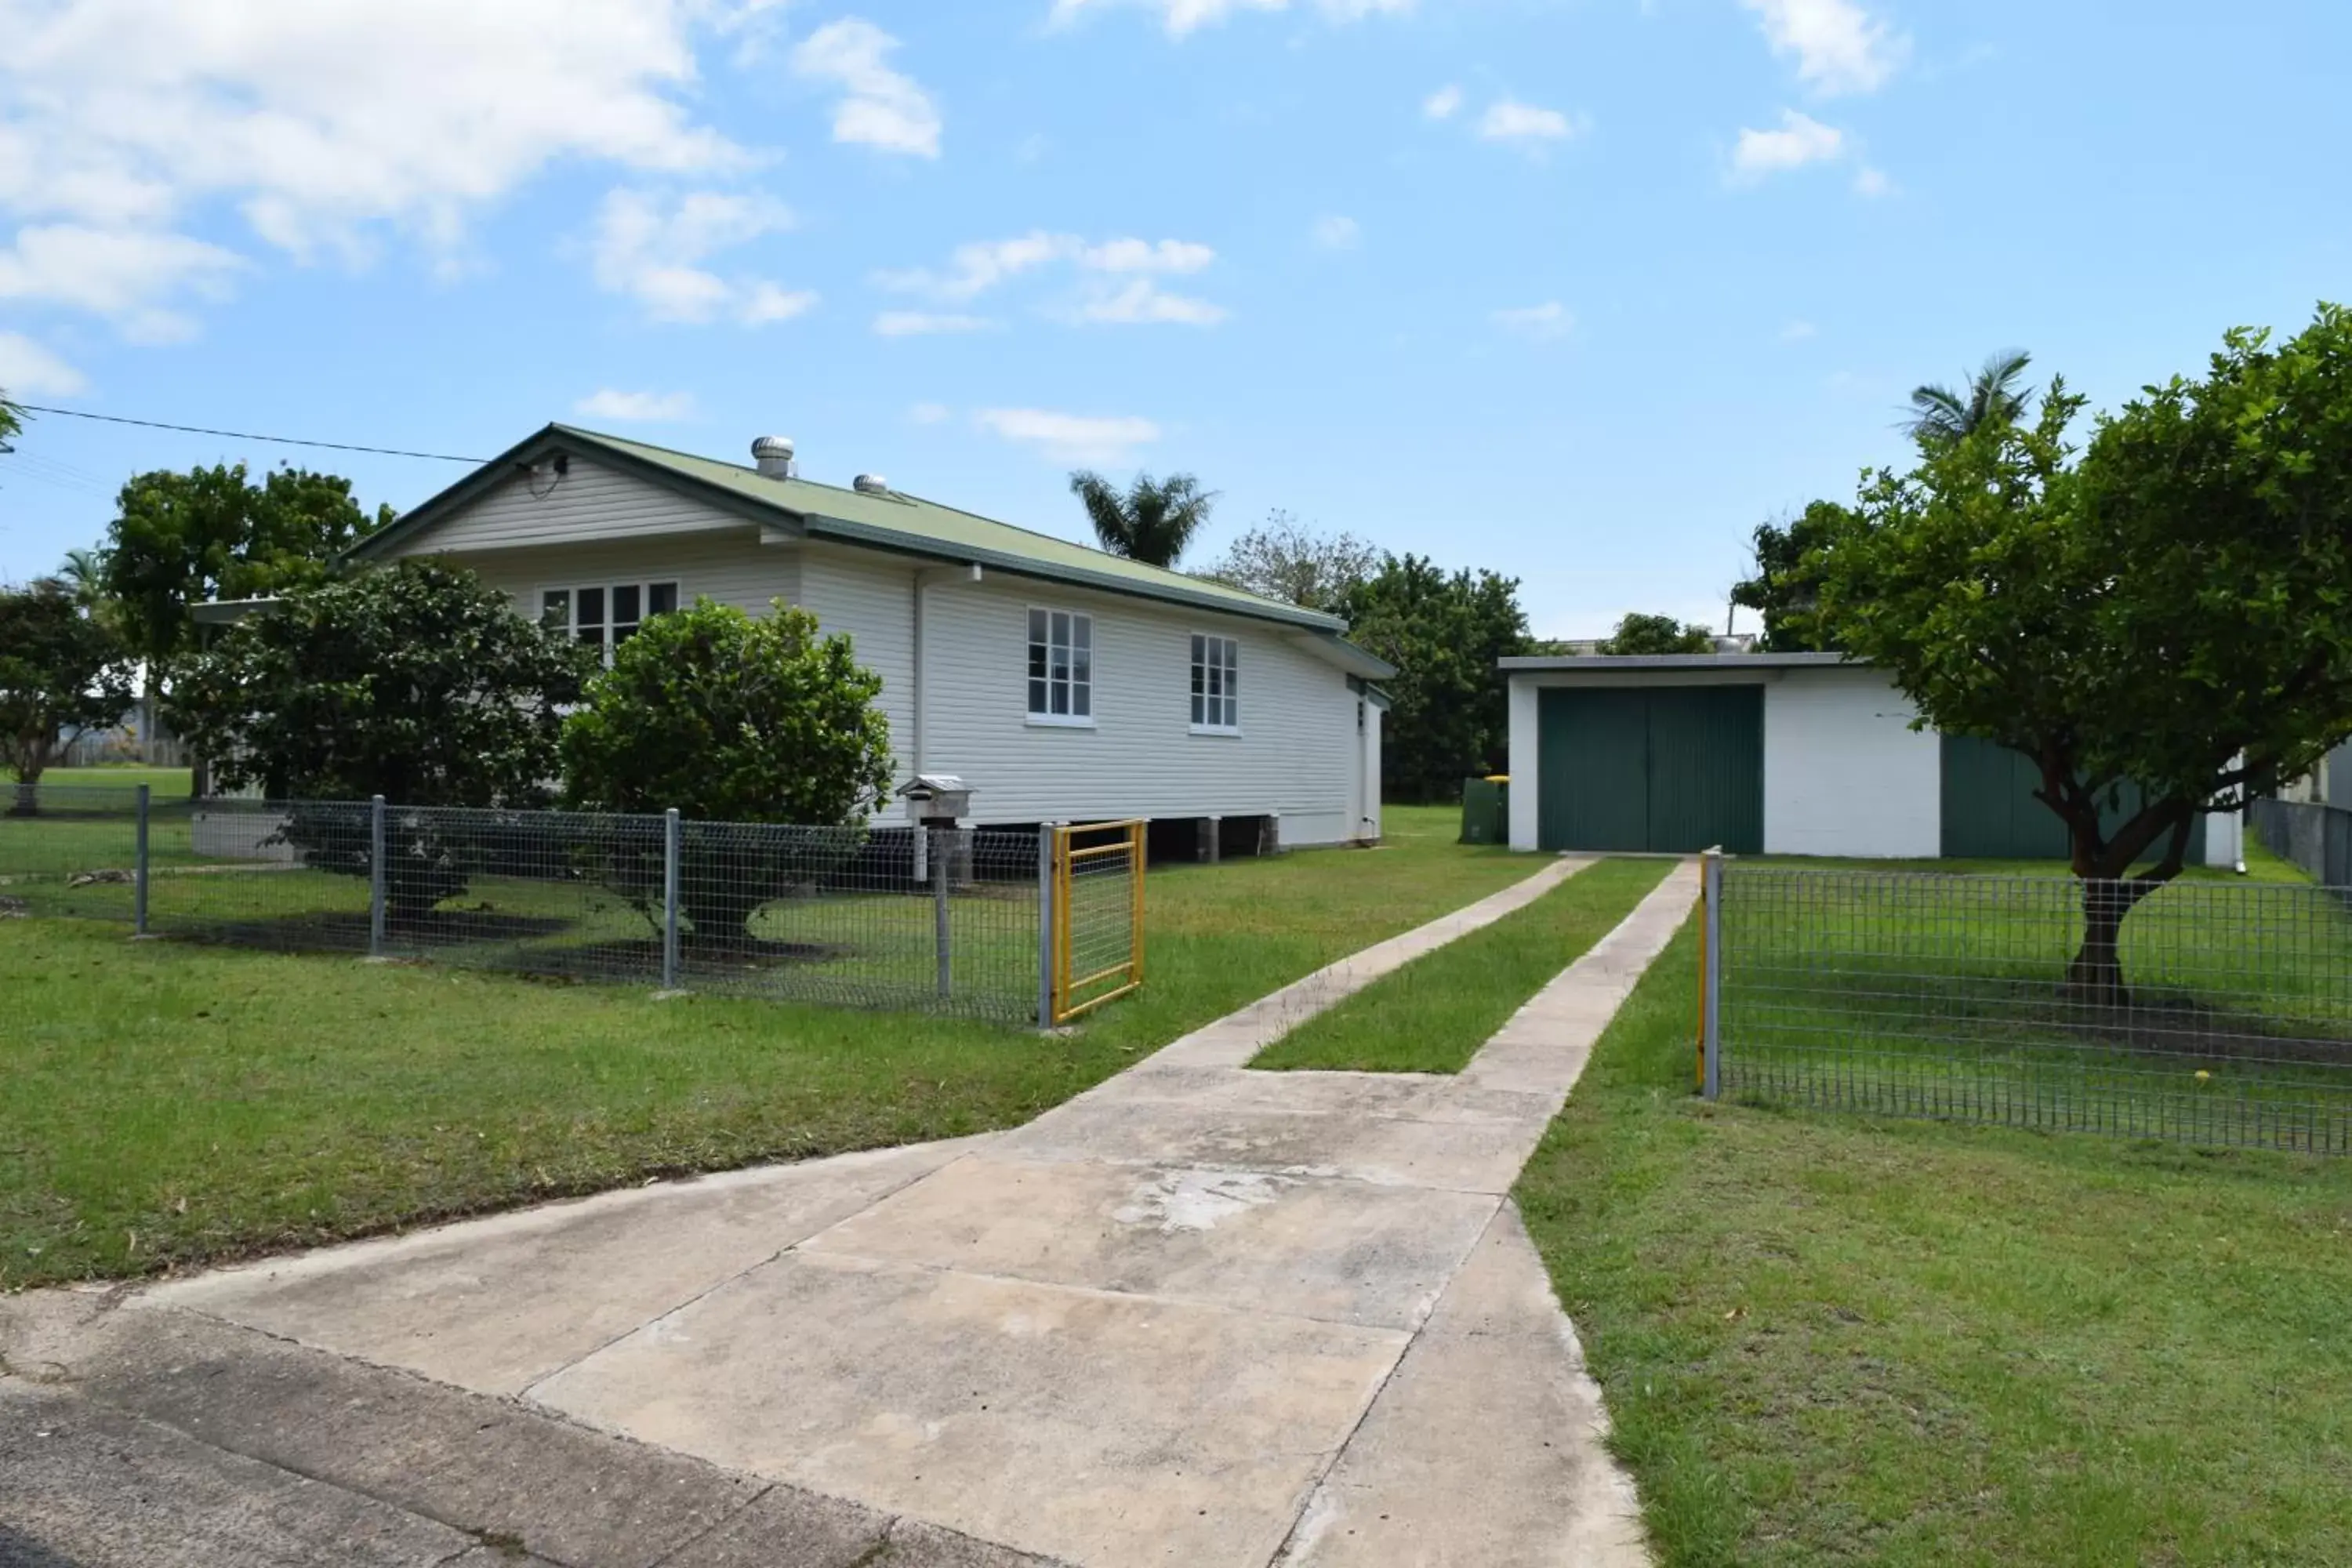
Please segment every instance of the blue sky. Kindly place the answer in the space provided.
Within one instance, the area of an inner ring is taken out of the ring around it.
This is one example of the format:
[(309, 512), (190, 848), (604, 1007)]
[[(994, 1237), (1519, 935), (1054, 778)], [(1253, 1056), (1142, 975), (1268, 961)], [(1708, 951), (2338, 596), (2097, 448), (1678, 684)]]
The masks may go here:
[[(130, 416), (487, 457), (553, 418), (737, 458), (760, 432), (793, 435), (809, 476), (845, 483), (856, 472), (1011, 521), (1082, 537), (1068, 468), (1193, 471), (1223, 497), (1197, 564), (1276, 507), (1386, 547), (1513, 574), (1540, 634), (1589, 635), (1633, 608), (1719, 620), (1751, 526), (1902, 453), (1893, 425), (1906, 390), (2015, 343), (2105, 405), (2150, 379), (2194, 369), (2231, 323), (2300, 324), (2317, 299), (2352, 296), (2352, 97), (2341, 89), (2352, 12), (2339, 4), (1837, 0), (1015, 0), (996, 4), (703, 0), (0, 0), (0, 386), (22, 400)], [(43, 417), (0, 466), (0, 578), (27, 577), (103, 531), (115, 486), (140, 468), (303, 456), (269, 447)], [(411, 506), (463, 471), (450, 464), (323, 454), (306, 459), (354, 476), (365, 499)]]

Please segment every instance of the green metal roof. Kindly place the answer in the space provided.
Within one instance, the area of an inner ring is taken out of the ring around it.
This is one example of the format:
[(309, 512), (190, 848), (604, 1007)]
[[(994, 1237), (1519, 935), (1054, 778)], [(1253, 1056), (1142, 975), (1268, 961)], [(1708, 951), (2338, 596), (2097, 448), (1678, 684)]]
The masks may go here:
[(799, 479), (773, 479), (751, 468), (560, 424), (552, 424), (355, 547), (354, 555), (371, 556), (396, 539), (416, 532), (470, 499), (534, 452), (561, 447), (594, 453), (653, 479), (666, 476), (750, 516), (773, 511), (816, 537), (961, 563), (972, 562), (1024, 574), (1210, 608), (1335, 634), (1346, 630), (1339, 618), (1211, 581), (1141, 563), (897, 491), (873, 494)]

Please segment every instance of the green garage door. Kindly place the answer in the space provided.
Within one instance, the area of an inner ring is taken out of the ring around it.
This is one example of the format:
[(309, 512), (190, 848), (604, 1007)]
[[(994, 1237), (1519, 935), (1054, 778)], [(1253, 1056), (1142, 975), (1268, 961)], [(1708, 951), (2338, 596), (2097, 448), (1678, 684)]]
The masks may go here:
[(1668, 688), (1549, 689), (1538, 693), (1538, 842), (1545, 850), (1689, 852), (1718, 845), (1736, 852), (1760, 853), (1762, 837), (1762, 695), (1760, 686), (1713, 686)]
[[(2063, 820), (2033, 795), (2041, 783), (2038, 767), (2022, 754), (1976, 736), (1941, 736), (1941, 851), (1948, 858), (2070, 860), (2069, 835)], [(2139, 811), (2143, 801), (2137, 786), (2126, 783), (2102, 808), (2103, 828), (2109, 833)], [(2200, 815), (2192, 829), (2187, 858), (2191, 865), (2203, 863), (2207, 818)]]

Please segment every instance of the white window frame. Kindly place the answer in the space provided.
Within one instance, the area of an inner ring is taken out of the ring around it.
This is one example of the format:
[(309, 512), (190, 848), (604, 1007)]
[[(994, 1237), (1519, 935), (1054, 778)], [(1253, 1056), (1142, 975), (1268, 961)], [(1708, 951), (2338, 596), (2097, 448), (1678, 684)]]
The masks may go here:
[(1238, 697), (1241, 638), (1231, 634), (1194, 631), (1190, 634), (1188, 647), (1188, 713), (1192, 735), (1236, 736), (1243, 734)]
[(632, 633), (657, 613), (651, 608), (652, 589), (665, 586), (672, 592), (672, 611), (687, 603), (679, 580), (664, 578), (627, 582), (545, 585), (538, 591), (539, 621), (542, 626), (550, 626), (548, 598), (558, 594), (564, 595), (564, 623), (561, 628), (571, 640), (580, 642), (579, 596), (584, 590), (602, 594), (603, 617), (598, 626), (600, 657), (609, 668), (616, 645), (612, 608), (615, 590), (634, 588), (638, 594), (639, 616), (629, 624)]
[[(1097, 724), (1093, 699), (1095, 668), (1094, 618), (1090, 613), (1032, 604), (1025, 608), (1024, 682), (1026, 724), (1034, 727), (1091, 729)], [(1053, 635), (1056, 618), (1064, 622), (1065, 638), (1056, 646)], [(1062, 688), (1063, 711), (1054, 711), (1055, 687)], [(1065, 660), (1057, 676), (1053, 656), (1058, 645)], [(1041, 642), (1037, 633), (1041, 616), (1045, 635)], [(1045, 650), (1042, 666), (1037, 654), (1041, 647)]]

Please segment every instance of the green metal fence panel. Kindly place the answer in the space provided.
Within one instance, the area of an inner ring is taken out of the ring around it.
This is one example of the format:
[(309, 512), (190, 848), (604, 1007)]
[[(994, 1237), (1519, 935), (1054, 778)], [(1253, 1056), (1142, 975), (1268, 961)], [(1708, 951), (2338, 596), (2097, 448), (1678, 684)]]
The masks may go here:
[[(2037, 766), (2023, 754), (1977, 737), (1947, 734), (1941, 737), (1941, 849), (1946, 858), (2068, 860), (2071, 847), (2064, 822), (2033, 794), (2042, 783)], [(2142, 809), (2143, 795), (2137, 785), (2126, 781), (2102, 804), (2102, 829), (2111, 833)], [(2187, 857), (2190, 864), (2204, 863), (2207, 819), (2200, 816), (2192, 830)]]
[(1623, 689), (1552, 689), (1538, 693), (1538, 845), (1545, 850), (1640, 851), (1648, 848), (1648, 704), (1644, 692)]
[(1717, 845), (1733, 853), (1760, 854), (1763, 847), (1762, 689), (1753, 685), (1653, 689), (1648, 694), (1648, 826), (1646, 849), (1688, 854)]

